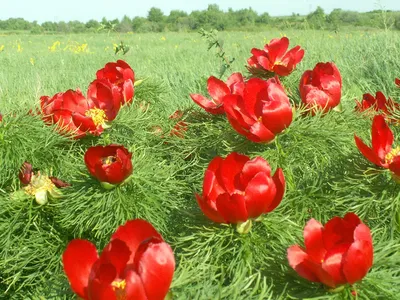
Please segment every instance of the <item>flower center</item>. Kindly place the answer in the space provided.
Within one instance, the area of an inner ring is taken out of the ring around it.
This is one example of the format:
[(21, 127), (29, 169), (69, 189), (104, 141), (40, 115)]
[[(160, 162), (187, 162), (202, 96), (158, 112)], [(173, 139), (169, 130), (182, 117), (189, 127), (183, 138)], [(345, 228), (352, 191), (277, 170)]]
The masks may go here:
[(113, 156), (107, 156), (109, 157), (102, 158), (102, 161), (103, 165), (109, 165), (115, 162), (116, 160), (117, 159)]
[(26, 194), (30, 195), (35, 196), (38, 191), (51, 191), (56, 187), (55, 185), (48, 176), (42, 175), (38, 172), (38, 174), (37, 175), (33, 175), (31, 181), (28, 186), (27, 185), (24, 189)]
[(117, 300), (127, 300), (125, 291), (126, 285), (126, 281), (124, 280), (120, 281), (113, 281), (111, 284), (112, 287), (115, 294)]
[(388, 164), (392, 163), (393, 159), (400, 154), (400, 146), (397, 147), (393, 149), (388, 153), (386, 154), (385, 159), (385, 163)]
[(103, 125), (107, 120), (107, 118), (104, 110), (97, 108), (93, 108), (87, 111), (86, 110), (85, 116), (90, 117), (91, 117), (93, 121), (96, 126), (101, 125)]

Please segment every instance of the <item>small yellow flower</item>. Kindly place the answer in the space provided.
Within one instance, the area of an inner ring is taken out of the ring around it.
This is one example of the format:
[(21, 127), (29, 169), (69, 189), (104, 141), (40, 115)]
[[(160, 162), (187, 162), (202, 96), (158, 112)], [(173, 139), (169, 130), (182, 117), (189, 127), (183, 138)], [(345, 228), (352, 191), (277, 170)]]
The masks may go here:
[(52, 46), (51, 46), (47, 48), (51, 51), (49, 52), (53, 52), (57, 51), (58, 47), (59, 48), (61, 44), (59, 41), (55, 41)]
[(166, 41), (166, 39), (163, 35), (161, 38), (161, 40)]
[(2, 45), (0, 47), (0, 52), (3, 52), (5, 47), (6, 46)]
[(23, 49), (20, 43), (18, 43), (17, 46), (17, 52), (21, 53), (23, 50)]
[(34, 58), (30, 58), (30, 62), (33, 67), (35, 64), (35, 59)]

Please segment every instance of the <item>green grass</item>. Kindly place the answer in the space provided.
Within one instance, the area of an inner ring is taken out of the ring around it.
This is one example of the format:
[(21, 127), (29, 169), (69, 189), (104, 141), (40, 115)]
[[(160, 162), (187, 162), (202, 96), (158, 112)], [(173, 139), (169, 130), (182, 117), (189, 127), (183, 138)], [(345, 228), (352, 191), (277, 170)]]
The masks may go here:
[[(89, 239), (100, 249), (107, 243), (112, 232), (127, 220), (140, 217), (149, 220), (173, 247), (177, 263), (172, 289), (175, 299), (352, 299), (349, 288), (338, 294), (330, 294), (320, 285), (304, 281), (289, 267), (286, 258), (286, 248), (296, 243), (302, 244), (302, 230), (306, 221), (312, 217), (322, 222), (350, 211), (357, 213), (372, 230), (375, 250), (374, 265), (363, 281), (357, 284), (359, 299), (397, 299), (400, 291), (400, 187), (385, 173), (369, 176), (364, 172), (372, 166), (358, 152), (353, 139), (354, 132), (369, 141), (371, 122), (353, 113), (356, 99), (361, 99), (363, 93), (381, 91), (398, 101), (400, 92), (394, 85), (394, 77), (400, 77), (400, 35), (389, 31), (336, 33), (321, 31), (252, 32), (220, 32), (227, 56), (235, 58), (231, 71), (245, 72), (245, 65), (252, 47), (260, 48), (271, 39), (286, 34), (293, 45), (301, 45), (307, 53), (293, 74), (282, 80), (293, 102), (299, 103), (298, 84), (302, 72), (313, 67), (319, 61), (334, 61), (343, 76), (342, 113), (332, 112), (323, 117), (302, 117), (298, 115), (290, 127), (270, 145), (255, 144), (236, 134), (224, 117), (216, 117), (203, 113), (196, 116), (185, 115), (190, 126), (184, 139), (167, 138), (168, 143), (151, 133), (152, 126), (161, 125), (166, 133), (175, 123), (167, 117), (177, 109), (202, 112), (189, 97), (189, 93), (206, 93), (206, 79), (211, 75), (218, 75), (220, 63), (213, 50), (207, 52), (207, 43), (197, 34), (162, 33), (158, 34), (85, 35), (55, 36), (19, 35), (1, 36), (0, 51), (0, 111), (6, 118), (0, 125), (0, 299), (69, 299), (73, 296), (62, 270), (61, 256), (69, 240), (78, 237)], [(287, 190), (281, 205), (261, 222), (255, 224), (250, 234), (241, 236), (230, 226), (219, 226), (205, 219), (196, 203), (194, 193), (201, 192), (204, 171), (211, 159), (217, 155), (224, 156), (235, 150), (253, 157), (259, 154), (269, 161), (273, 169), (281, 166), (286, 177)], [(108, 62), (123, 58), (133, 67), (137, 79), (146, 79), (136, 90), (134, 105), (121, 111), (111, 128), (100, 137), (74, 141), (61, 137), (37, 117), (27, 115), (27, 111), (37, 108), (40, 97), (79, 87), (85, 92), (88, 85), (95, 77), (95, 72)], [(90, 178), (83, 161), (83, 155), (88, 146), (109, 143), (124, 144), (133, 154), (134, 177), (130, 185), (108, 192), (104, 191), (95, 180)], [(26, 159), (42, 170), (52, 170), (54, 175), (73, 184), (64, 191), (65, 197), (40, 208), (30, 199), (17, 197), (14, 192), (19, 189), (18, 169)], [(127, 55), (115, 55), (112, 48), (122, 40), (131, 47)], [(73, 53), (67, 46), (73, 47), (87, 43), (87, 52)], [(150, 103), (149, 109), (145, 113), (138, 108), (140, 102)], [(57, 40), (62, 45), (53, 52), (49, 49)], [(18, 43), (23, 50), (18, 53)]]

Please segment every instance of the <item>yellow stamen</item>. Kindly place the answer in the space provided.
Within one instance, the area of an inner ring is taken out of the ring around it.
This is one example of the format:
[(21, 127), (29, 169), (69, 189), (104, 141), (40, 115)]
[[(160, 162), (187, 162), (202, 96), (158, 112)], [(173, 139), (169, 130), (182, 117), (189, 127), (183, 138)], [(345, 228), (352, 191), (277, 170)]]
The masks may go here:
[(109, 165), (116, 161), (116, 158), (113, 156), (110, 156), (103, 158), (102, 161), (104, 165)]
[(104, 110), (97, 108), (93, 108), (87, 111), (86, 110), (85, 116), (91, 117), (93, 121), (96, 126), (105, 124), (106, 121), (107, 123), (107, 118)]
[(48, 176), (44, 176), (39, 173), (38, 174), (33, 176), (29, 185), (24, 188), (26, 194), (30, 195), (35, 196), (38, 191), (51, 191), (56, 187), (55, 185)]
[(126, 285), (126, 281), (124, 280), (120, 281), (113, 281), (111, 284), (112, 287), (115, 293), (117, 300), (127, 300), (125, 291)]
[(393, 159), (400, 154), (400, 146), (397, 147), (393, 149), (388, 153), (386, 154), (385, 159), (385, 163), (388, 164), (392, 163)]

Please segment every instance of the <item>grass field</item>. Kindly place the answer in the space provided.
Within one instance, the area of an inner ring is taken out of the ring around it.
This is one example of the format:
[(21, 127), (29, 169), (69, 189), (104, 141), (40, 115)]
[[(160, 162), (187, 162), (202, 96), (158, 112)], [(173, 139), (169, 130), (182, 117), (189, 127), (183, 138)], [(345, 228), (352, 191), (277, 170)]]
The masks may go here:
[[(228, 58), (236, 58), (223, 80), (233, 72), (247, 73), (245, 65), (252, 48), (261, 48), (273, 38), (285, 35), (290, 38), (291, 46), (298, 45), (305, 49), (305, 57), (292, 74), (282, 80), (291, 100), (299, 104), (298, 84), (302, 73), (319, 62), (334, 61), (343, 77), (342, 112), (330, 112), (324, 116), (296, 116), (290, 127), (271, 144), (255, 144), (236, 134), (224, 116), (214, 117), (204, 112), (189, 98), (189, 92), (207, 95), (206, 80), (211, 75), (218, 76), (221, 61), (212, 50), (207, 51), (207, 43), (196, 33), (61, 35), (0, 35), (0, 113), (4, 114), (0, 127), (0, 299), (70, 299), (74, 297), (62, 269), (61, 256), (69, 241), (78, 237), (88, 239), (102, 250), (114, 230), (128, 219), (143, 218), (152, 223), (174, 250), (177, 265), (171, 288), (174, 299), (356, 299), (398, 299), (400, 278), (400, 187), (387, 172), (380, 172), (360, 154), (354, 142), (353, 133), (370, 142), (371, 120), (353, 112), (356, 98), (361, 100), (363, 94), (380, 91), (398, 101), (400, 97), (400, 89), (395, 86), (394, 79), (400, 76), (400, 34), (390, 31), (358, 31), (333, 33), (326, 31), (257, 32), (219, 32)], [(286, 193), (279, 207), (253, 226), (252, 231), (245, 235), (238, 234), (233, 226), (216, 224), (206, 219), (197, 205), (194, 193), (201, 193), (204, 172), (208, 164), (216, 155), (225, 156), (233, 151), (243, 153), (251, 157), (262, 156), (271, 164), (272, 169), (282, 168), (286, 179)], [(357, 296), (353, 296), (349, 286), (339, 293), (328, 292), (321, 284), (309, 282), (301, 278), (288, 266), (285, 249), (294, 244), (303, 245), (302, 233), (305, 224), (311, 217), (324, 223), (335, 216), (343, 216), (348, 212), (354, 212), (371, 228), (374, 244), (374, 265), (364, 279), (355, 285)], [(123, 108), (111, 127), (99, 137), (73, 141), (59, 135), (38, 117), (26, 113), (38, 106), (40, 96), (79, 88), (85, 93), (97, 70), (116, 59), (123, 59), (134, 69), (136, 79), (146, 79), (135, 90), (134, 105)], [(109, 191), (102, 190), (97, 181), (88, 174), (83, 159), (84, 150), (93, 145), (106, 145), (112, 143), (125, 145), (133, 154), (133, 178), (128, 185)], [(33, 200), (19, 196), (18, 170), (25, 160), (43, 170), (47, 170), (72, 184), (60, 199), (39, 207)], [(167, 133), (175, 124), (167, 117), (178, 109), (183, 110), (189, 126), (183, 139), (168, 137), (161, 139), (150, 130), (158, 125)], [(125, 55), (115, 55), (112, 48), (122, 40), (131, 50)], [(400, 134), (399, 126), (391, 126), (395, 136)], [(150, 107), (143, 112), (139, 103), (147, 103)]]

